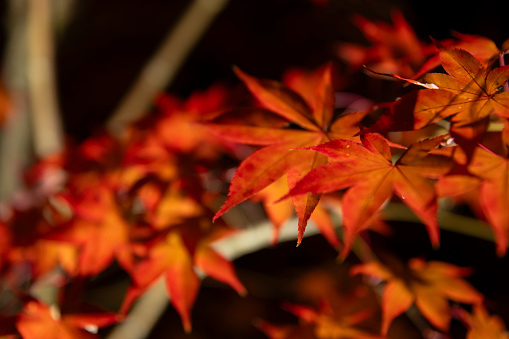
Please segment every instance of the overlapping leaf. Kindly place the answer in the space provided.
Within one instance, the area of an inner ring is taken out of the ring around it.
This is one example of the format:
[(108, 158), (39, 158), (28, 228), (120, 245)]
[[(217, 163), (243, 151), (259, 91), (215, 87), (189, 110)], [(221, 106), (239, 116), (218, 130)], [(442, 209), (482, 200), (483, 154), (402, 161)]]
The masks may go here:
[(49, 306), (41, 302), (33, 300), (28, 302), (24, 305), (24, 309), (19, 315), (16, 324), (17, 329), (23, 338), (30, 339), (37, 339), (42, 337), (60, 339), (88, 339), (99, 338), (94, 333), (90, 332), (117, 322), (124, 317), (113, 313), (103, 313), (61, 314), (57, 306)]
[[(407, 94), (393, 104), (389, 112), (385, 114), (372, 126), (363, 132), (401, 131), (421, 129), (431, 124), (452, 116), (453, 127), (452, 132), (461, 136), (464, 132), (460, 130), (474, 124), (478, 124), (486, 118), (493, 112), (499, 116), (505, 118), (509, 117), (509, 92), (498, 92), (509, 78), (509, 66), (488, 69), (470, 53), (464, 50), (455, 48), (448, 48), (440, 45), (440, 62), (448, 74), (436, 73), (427, 74), (422, 82), (433, 84), (437, 89), (424, 89)], [(468, 130), (472, 135), (468, 137), (476, 142), (479, 137), (483, 135), (487, 125), (475, 125)]]
[(478, 206), (494, 231), (495, 235), (498, 255), (502, 256), (506, 253), (509, 239), (509, 202), (509, 160), (505, 157), (499, 155), (483, 147), (477, 147), (474, 151), (471, 159), (467, 167), (468, 173), (461, 175), (453, 175), (442, 178), (439, 187), (442, 196), (454, 196), (462, 194), (468, 194), (473, 195), (473, 208)]
[(210, 215), (187, 220), (181, 227), (174, 227), (168, 232), (164, 233), (150, 244), (147, 256), (142, 258), (130, 273), (134, 284), (128, 291), (122, 308), (123, 312), (127, 311), (136, 298), (146, 291), (149, 286), (160, 277), (164, 277), (167, 290), (170, 296), (172, 303), (181, 316), (182, 322), (186, 331), (191, 331), (191, 310), (198, 292), (201, 281), (195, 271), (195, 267), (201, 269), (204, 273), (213, 278), (229, 285), (242, 295), (246, 293), (246, 289), (236, 276), (233, 265), (210, 246), (212, 242), (230, 234), (232, 230), (215, 224), (213, 228), (204, 228), (210, 221)]
[[(334, 99), (331, 81), (331, 67), (327, 66), (318, 71), (320, 75), (311, 95), (306, 95), (308, 103), (300, 95), (276, 82), (255, 79), (238, 69), (234, 70), (262, 106), (270, 111), (262, 109), (240, 109), (226, 114), (207, 126), (221, 137), (236, 142), (264, 146), (253, 153), (240, 164), (231, 183), (228, 198), (213, 219), (216, 219), (234, 206), (253, 196), (288, 173), (290, 181), (294, 182), (314, 168), (326, 162), (326, 157), (322, 155), (293, 149), (316, 145), (338, 138), (354, 139), (353, 135), (358, 131), (357, 125), (367, 112), (352, 113), (334, 119)], [(320, 194), (305, 194), (293, 200), (299, 222), (299, 233), (298, 244), (301, 241), (307, 222), (320, 199)], [(297, 124), (300, 128), (288, 128), (289, 123)]]
[(378, 278), (386, 282), (382, 297), (382, 334), (386, 335), (392, 322), (396, 317), (404, 312), (414, 304), (425, 318), (434, 326), (443, 331), (448, 331), (451, 315), (451, 311), (448, 300), (470, 304), (480, 304), (484, 297), (462, 278), (469, 274), (469, 270), (445, 263), (436, 261), (426, 262), (421, 259), (413, 258), (408, 263), (408, 268), (396, 263), (388, 267), (378, 262), (371, 262), (352, 267), (351, 274), (362, 274)]
[(335, 140), (325, 144), (308, 148), (328, 156), (332, 160), (329, 164), (318, 167), (312, 171), (305, 177), (290, 191), (290, 195), (297, 195), (309, 192), (314, 193), (323, 193), (349, 188), (342, 200), (343, 213), (344, 239), (345, 245), (341, 253), (343, 257), (348, 253), (355, 237), (359, 232), (367, 227), (373, 216), (386, 200), (391, 197), (393, 191), (423, 220), (428, 230), (432, 243), (436, 245), (439, 241), (439, 232), (436, 217), (437, 206), (436, 201), (436, 194), (431, 180), (447, 173), (450, 169), (452, 163), (447, 156), (429, 154), (434, 149), (444, 140), (444, 136), (424, 140), (409, 147), (403, 155), (393, 164), (391, 151), (388, 141), (379, 134), (366, 134), (362, 140), (362, 144), (347, 140)]
[[(419, 40), (415, 32), (405, 19), (400, 11), (394, 10), (391, 14), (392, 24), (369, 20), (357, 14), (354, 18), (354, 23), (371, 43), (372, 46), (368, 47), (350, 43), (339, 43), (337, 50), (337, 55), (348, 63), (353, 69), (357, 69), (364, 65), (368, 66), (380, 72), (395, 73), (405, 77), (416, 79), (440, 65), (440, 60), (437, 49), (431, 44)], [(500, 51), (492, 40), (481, 36), (454, 32), (454, 39), (447, 39), (440, 42), (444, 46), (467, 49), (486, 66), (491, 61), (499, 55)]]
[(412, 28), (399, 11), (394, 10), (391, 14), (393, 25), (381, 22), (372, 21), (358, 15), (354, 16), (354, 23), (363, 33), (373, 46), (367, 47), (349, 43), (342, 43), (338, 45), (337, 53), (340, 57), (348, 62), (354, 69), (364, 65), (368, 65), (378, 71), (385, 72), (397, 73), (408, 77), (412, 77), (418, 69), (422, 66), (428, 55), (434, 52), (433, 46), (420, 41)]

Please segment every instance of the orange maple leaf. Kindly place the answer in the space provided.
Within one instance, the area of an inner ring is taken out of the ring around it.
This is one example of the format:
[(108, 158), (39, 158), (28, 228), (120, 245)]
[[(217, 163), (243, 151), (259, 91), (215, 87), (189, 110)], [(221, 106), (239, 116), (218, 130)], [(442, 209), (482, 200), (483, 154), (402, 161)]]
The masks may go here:
[[(367, 112), (347, 114), (334, 119), (334, 99), (331, 81), (331, 65), (318, 69), (320, 75), (316, 84), (313, 88), (312, 101), (307, 102), (297, 93), (273, 81), (259, 80), (244, 73), (236, 68), (235, 71), (250, 91), (268, 111), (260, 108), (239, 109), (219, 117), (218, 121), (208, 124), (209, 128), (221, 137), (234, 142), (264, 146), (247, 157), (239, 166), (231, 182), (227, 200), (213, 218), (215, 220), (234, 206), (250, 198), (286, 174), (292, 175), (294, 181), (306, 174), (313, 168), (326, 162), (326, 156), (292, 149), (316, 145), (336, 138), (347, 138), (356, 139), (352, 136), (358, 131), (357, 125)], [(298, 245), (300, 244), (307, 222), (320, 199), (320, 194), (306, 194), (293, 200), (299, 223)], [(301, 128), (288, 128), (289, 122), (297, 125)], [(230, 123), (220, 123), (225, 121)]]
[(456, 312), (459, 317), (469, 330), (465, 339), (509, 339), (509, 335), (501, 318), (495, 315), (490, 316), (484, 306), (480, 305), (475, 305), (471, 314), (462, 309), (458, 309)]
[(199, 158), (215, 159), (224, 147), (224, 142), (217, 138), (206, 128), (199, 122), (209, 119), (218, 112), (223, 111), (231, 106), (232, 98), (236, 98), (226, 88), (220, 85), (215, 85), (202, 92), (194, 92), (185, 102), (181, 102), (174, 98), (167, 95), (160, 96), (157, 101), (157, 106), (161, 109), (163, 114), (159, 116), (154, 126), (151, 131), (167, 149), (177, 152), (192, 153)]
[(436, 73), (429, 73), (424, 76), (424, 81), (435, 84), (439, 89), (443, 89), (451, 92), (455, 94), (454, 101), (450, 104), (457, 112), (453, 117), (452, 122), (459, 126), (475, 122), (484, 118), (493, 112), (502, 117), (509, 117), (509, 92), (498, 93), (499, 89), (506, 83), (509, 78), (509, 66), (500, 67), (489, 70), (478, 61), (473, 55), (466, 51), (461, 49), (440, 47), (440, 58), (442, 66), (448, 74)]
[(227, 260), (210, 246), (212, 242), (230, 234), (231, 230), (221, 227), (216, 223), (209, 231), (202, 229), (207, 222), (210, 227), (210, 215), (205, 215), (198, 218), (188, 220), (180, 227), (173, 227), (167, 232), (153, 241), (149, 248), (147, 257), (141, 259), (130, 272), (134, 285), (128, 291), (121, 309), (126, 312), (137, 297), (144, 293), (149, 286), (161, 276), (165, 277), (166, 288), (171, 298), (171, 302), (180, 314), (184, 328), (188, 333), (191, 329), (191, 318), (190, 313), (200, 286), (200, 280), (194, 269), (196, 267), (200, 269), (207, 275), (229, 285), (242, 295), (246, 293), (245, 288), (236, 276), (232, 263)]
[(470, 53), (462, 49), (450, 48), (439, 45), (441, 64), (448, 74), (436, 73), (429, 73), (424, 76), (423, 82), (429, 85), (427, 89), (423, 89), (406, 94), (392, 105), (389, 111), (381, 116), (375, 124), (363, 130), (362, 133), (373, 132), (402, 131), (421, 129), (431, 124), (452, 116), (451, 132), (460, 139), (466, 133), (470, 133), (465, 139), (476, 142), (484, 133), (488, 124), (480, 124), (493, 113), (503, 118), (509, 118), (509, 92), (499, 92), (500, 88), (509, 80), (509, 66), (488, 69)]
[[(394, 9), (391, 13), (392, 26), (388, 23), (369, 20), (359, 15), (355, 15), (353, 19), (354, 24), (360, 29), (372, 46), (366, 47), (356, 44), (343, 42), (337, 45), (336, 53), (339, 57), (347, 62), (354, 70), (366, 65), (379, 72), (390, 73), (395, 73), (405, 77), (416, 79), (440, 65), (440, 60), (436, 47), (432, 44), (420, 41), (418, 37), (410, 25), (405, 19), (400, 11)], [(454, 39), (446, 39), (441, 41), (442, 45), (450, 47), (460, 48), (468, 50), (485, 65), (497, 57), (501, 52), (493, 41), (482, 36), (453, 32)]]
[(23, 338), (30, 339), (37, 339), (42, 337), (60, 339), (91, 339), (98, 337), (90, 331), (95, 331), (99, 328), (107, 326), (120, 321), (123, 317), (117, 314), (112, 313), (70, 314), (61, 314), (57, 306), (50, 306), (38, 301), (32, 300), (24, 304), (24, 310), (19, 314), (16, 322), (16, 326)]
[(262, 321), (257, 324), (259, 328), (267, 334), (272, 339), (308, 338), (331, 339), (383, 339), (381, 337), (356, 327), (357, 325), (371, 316), (372, 312), (369, 310), (360, 311), (356, 313), (347, 315), (335, 312), (325, 303), (317, 310), (311, 307), (287, 303), (283, 307), (295, 315), (301, 320), (301, 324), (294, 326), (278, 326)]
[(344, 234), (344, 246), (340, 254), (343, 259), (348, 253), (355, 237), (360, 231), (367, 228), (373, 217), (385, 201), (391, 197), (393, 190), (423, 221), (427, 228), (431, 242), (435, 245), (439, 243), (439, 231), (436, 216), (437, 209), (436, 196), (433, 183), (430, 179), (437, 178), (445, 174), (451, 169), (452, 161), (446, 156), (429, 154), (444, 140), (444, 136), (424, 140), (410, 146), (400, 158), (393, 164), (392, 155), (388, 141), (379, 134), (366, 134), (362, 139), (362, 144), (347, 140), (334, 140), (328, 143), (308, 148), (328, 156), (332, 160), (329, 164), (320, 166), (314, 169), (295, 186), (290, 192), (292, 196), (309, 192), (316, 193), (326, 193), (349, 188), (342, 198), (342, 203)]
[(378, 71), (384, 72), (397, 73), (411, 78), (415, 73), (423, 64), (429, 54), (433, 53), (435, 49), (432, 45), (421, 42), (409, 24), (404, 18), (400, 11), (392, 10), (391, 15), (393, 26), (386, 23), (371, 21), (359, 15), (354, 16), (354, 23), (362, 32), (373, 45), (372, 47), (363, 47), (357, 44), (345, 43), (338, 44), (337, 52), (338, 56), (345, 60), (355, 69), (364, 65), (368, 65)]
[(101, 178), (94, 174), (88, 174), (76, 178), (73, 194), (69, 198), (75, 216), (68, 222), (55, 230), (47, 239), (65, 242), (75, 245), (79, 249), (76, 272), (82, 276), (96, 275), (112, 263), (115, 258), (127, 269), (132, 263), (132, 253), (133, 248), (130, 239), (128, 224), (121, 213), (120, 208), (114, 197), (113, 192), (107, 183), (107, 176)]
[[(509, 239), (509, 211), (507, 207), (509, 204), (509, 182), (507, 178), (509, 177), (509, 158), (497, 154), (484, 147), (476, 147), (470, 160), (467, 166), (468, 173), (461, 175), (450, 175), (442, 178), (439, 187), (441, 196), (459, 196), (464, 195), (474, 208), (479, 208), (493, 230), (495, 235), (498, 256), (503, 256), (507, 251)], [(457, 160), (465, 165), (466, 161), (460, 152), (455, 152)]]
[[(253, 200), (262, 202), (268, 218), (274, 225), (273, 238), (273, 244), (276, 244), (279, 236), (279, 232), (284, 223), (294, 214), (294, 203), (291, 199), (285, 200), (279, 200), (279, 198), (288, 192), (288, 187), (294, 186), (296, 183), (288, 184), (287, 175), (284, 175), (273, 183), (262, 190), (253, 197)], [(332, 220), (331, 211), (324, 205), (323, 201), (324, 197), (322, 196), (320, 201), (309, 218), (313, 222), (320, 232), (334, 248), (339, 248), (340, 242)], [(298, 204), (298, 200), (295, 202)]]
[(386, 335), (393, 320), (414, 304), (426, 319), (434, 326), (443, 331), (448, 331), (451, 315), (451, 311), (448, 300), (470, 304), (480, 304), (484, 297), (462, 278), (470, 273), (469, 269), (458, 267), (447, 263), (435, 261), (426, 262), (421, 259), (413, 258), (408, 263), (408, 268), (397, 262), (392, 262), (390, 267), (377, 262), (371, 262), (355, 266), (351, 270), (351, 275), (362, 274), (377, 278), (386, 282), (382, 297), (382, 334)]

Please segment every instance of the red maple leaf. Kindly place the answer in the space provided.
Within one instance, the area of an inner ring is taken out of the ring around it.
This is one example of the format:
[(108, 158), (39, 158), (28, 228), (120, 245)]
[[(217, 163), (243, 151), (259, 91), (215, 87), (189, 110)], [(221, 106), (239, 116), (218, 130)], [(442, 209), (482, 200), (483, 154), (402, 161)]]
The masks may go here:
[(498, 316), (494, 315), (490, 316), (484, 306), (480, 305), (475, 305), (471, 314), (463, 309), (457, 309), (455, 313), (459, 319), (463, 322), (468, 329), (466, 339), (482, 339), (486, 338), (495, 339), (508, 339), (509, 335), (505, 327), (502, 319)]
[[(367, 112), (347, 114), (334, 118), (334, 99), (331, 81), (331, 65), (318, 69), (320, 75), (307, 101), (302, 96), (274, 81), (259, 80), (235, 69), (237, 74), (266, 110), (261, 108), (238, 109), (221, 116), (213, 123), (208, 124), (209, 128), (223, 138), (236, 142), (264, 146), (253, 153), (240, 164), (231, 182), (227, 200), (213, 218), (215, 220), (234, 206), (250, 198), (286, 174), (291, 176), (290, 181), (294, 182), (317, 166), (323, 164), (327, 161), (325, 156), (292, 149), (315, 145), (339, 138), (348, 138), (355, 139), (354, 135), (358, 130), (357, 125)], [(320, 200), (320, 194), (306, 194), (293, 200), (299, 223), (298, 245), (301, 241), (307, 222)], [(290, 123), (296, 124), (299, 128), (288, 128)]]
[(200, 286), (200, 280), (195, 271), (195, 267), (201, 269), (205, 274), (234, 288), (239, 294), (243, 295), (247, 292), (236, 276), (232, 263), (230, 262), (211, 247), (211, 243), (232, 233), (232, 230), (218, 224), (210, 225), (210, 215), (205, 214), (197, 218), (188, 220), (179, 227), (174, 226), (150, 243), (146, 257), (141, 258), (130, 272), (134, 285), (129, 288), (121, 309), (126, 312), (134, 301), (138, 297), (146, 291), (148, 287), (160, 277), (164, 277), (167, 291), (171, 298), (171, 302), (179, 313), (185, 330), (189, 332), (191, 328), (191, 317), (190, 313)]
[(393, 164), (392, 156), (389, 144), (385, 138), (378, 134), (366, 134), (362, 139), (362, 144), (347, 140), (334, 140), (328, 143), (308, 148), (328, 156), (332, 160), (329, 164), (317, 167), (301, 180), (290, 192), (292, 196), (309, 192), (316, 193), (325, 193), (349, 188), (343, 197), (342, 202), (344, 237), (345, 245), (340, 254), (343, 258), (349, 251), (356, 235), (368, 226), (376, 212), (392, 195), (392, 191), (422, 219), (426, 226), (432, 243), (436, 245), (439, 241), (439, 231), (436, 216), (437, 209), (436, 196), (433, 183), (430, 179), (439, 177), (446, 174), (450, 170), (452, 163), (449, 157), (438, 155), (434, 155), (429, 152), (434, 149), (444, 140), (444, 136), (424, 140), (410, 146), (400, 158)]
[(462, 147), (470, 151), (485, 133), (489, 116), (493, 113), (502, 118), (509, 118), (509, 92), (500, 92), (499, 90), (509, 78), (509, 66), (488, 69), (470, 53), (462, 49), (445, 47), (439, 44), (441, 63), (447, 74), (437, 73), (429, 73), (424, 76), (423, 81), (428, 88), (408, 93), (394, 103), (388, 112), (381, 116), (375, 124), (363, 130), (361, 133), (417, 130), (452, 116), (451, 134)]
[(99, 328), (113, 324), (121, 320), (123, 317), (117, 314), (111, 313), (101, 313), (61, 314), (57, 306), (50, 306), (38, 301), (33, 300), (25, 303), (23, 311), (19, 313), (16, 323), (16, 327), (23, 338), (30, 339), (36, 339), (41, 337), (60, 339), (92, 339), (98, 337), (93, 333)]
[(459, 174), (449, 175), (442, 178), (438, 187), (442, 196), (458, 196), (465, 195), (468, 203), (470, 201), (475, 209), (479, 208), (482, 213), (481, 217), (485, 217), (493, 230), (495, 234), (497, 250), (498, 255), (502, 256), (506, 253), (509, 240), (509, 211), (507, 207), (509, 204), (509, 182), (507, 178), (509, 177), (509, 158), (497, 154), (484, 147), (479, 146), (474, 149), (473, 154), (468, 165), (463, 152), (455, 152), (455, 160), (461, 164), (466, 165), (467, 172), (463, 174)]
[[(440, 60), (437, 49), (433, 44), (424, 42), (420, 40), (410, 25), (405, 19), (400, 11), (394, 9), (391, 13), (392, 26), (388, 23), (369, 20), (359, 15), (355, 15), (353, 19), (354, 24), (361, 30), (372, 46), (366, 47), (352, 43), (340, 43), (337, 48), (337, 55), (348, 63), (355, 70), (365, 65), (379, 72), (399, 74), (404, 77), (416, 79), (440, 65)], [(441, 44), (445, 46), (459, 48), (468, 50), (486, 66), (491, 61), (498, 56), (501, 52), (493, 41), (482, 36), (453, 32), (454, 39), (441, 40)]]
[(470, 273), (469, 269), (461, 268), (447, 263), (435, 261), (426, 262), (421, 259), (414, 258), (409, 261), (407, 267), (398, 262), (391, 261), (389, 267), (377, 262), (371, 262), (355, 266), (351, 270), (352, 274), (362, 274), (378, 278), (386, 282), (382, 297), (382, 334), (386, 335), (392, 322), (396, 317), (404, 312), (411, 306), (415, 304), (424, 317), (429, 320), (431, 324), (443, 331), (448, 331), (451, 315), (451, 311), (448, 300), (471, 304), (480, 304), (484, 297), (462, 278)]
[(373, 315), (369, 309), (350, 314), (343, 314), (334, 310), (326, 303), (322, 303), (318, 309), (306, 306), (287, 303), (283, 307), (301, 320), (300, 325), (288, 326), (278, 326), (262, 321), (257, 324), (259, 328), (267, 334), (271, 339), (310, 338), (314, 338), (327, 339), (331, 338), (344, 339), (382, 339), (382, 337), (371, 333), (355, 326)]

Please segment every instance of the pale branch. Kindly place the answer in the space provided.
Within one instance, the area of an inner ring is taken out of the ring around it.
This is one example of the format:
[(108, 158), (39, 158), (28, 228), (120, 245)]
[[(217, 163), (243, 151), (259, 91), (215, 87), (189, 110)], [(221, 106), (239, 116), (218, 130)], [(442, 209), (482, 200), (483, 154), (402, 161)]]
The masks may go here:
[[(138, 299), (129, 313), (125, 321), (117, 325), (108, 336), (108, 339), (140, 339), (147, 338), (156, 322), (157, 322), (169, 303), (170, 297), (165, 289), (164, 278), (161, 278), (143, 295)], [(243, 230), (229, 237), (216, 242), (212, 245), (216, 250), (226, 258), (230, 260), (234, 260), (244, 255), (272, 246), (273, 240), (273, 224), (267, 221)], [(282, 241), (297, 240), (297, 235), (298, 223), (297, 219), (291, 219), (281, 228), (279, 240)], [(307, 237), (319, 233), (318, 229), (311, 224), (307, 228), (305, 235)], [(197, 271), (199, 277), (203, 279), (205, 276), (202, 271)]]
[(28, 4), (27, 41), (28, 45), (27, 62), (27, 71), (30, 108), (33, 136), (33, 145), (36, 157), (43, 158), (63, 150), (63, 134), (57, 98), (54, 57), (54, 47), (51, 11), (52, 2), (48, 0), (30, 0)]
[[(165, 289), (164, 280), (160, 279), (136, 302), (124, 322), (117, 325), (107, 339), (142, 339), (147, 337), (169, 302), (169, 297)], [(247, 254), (272, 246), (273, 226), (270, 222), (266, 221), (242, 230), (232, 236), (220, 240), (214, 243), (213, 247), (226, 258), (232, 261)], [(479, 238), (485, 240), (494, 241), (493, 235), (487, 225), (479, 220), (455, 214), (441, 209), (439, 213), (439, 222), (441, 229)], [(384, 219), (392, 221), (400, 221), (422, 223), (405, 204), (399, 203), (389, 203), (383, 210)], [(292, 218), (280, 230), (279, 242), (297, 240), (298, 219)], [(415, 308), (408, 309), (407, 315), (418, 328), (422, 330), (431, 331), (428, 325), (422, 320), (422, 316), (416, 314)], [(367, 260), (366, 252), (370, 251), (369, 246), (363, 239), (359, 239), (352, 249), (361, 260)], [(311, 221), (303, 236), (308, 237), (320, 233)], [(201, 272), (197, 272), (202, 279), (206, 276)], [(338, 230), (341, 226), (338, 221)], [(375, 290), (378, 285), (374, 285)]]
[(26, 52), (26, 12), (27, 2), (22, 0), (9, 0), (7, 8), (7, 41), (4, 60), (2, 67), (2, 81), (10, 99), (10, 108), (5, 122), (0, 133), (0, 175), (0, 200), (5, 201), (11, 198), (14, 192), (18, 191), (23, 186), (21, 174), (30, 161), (30, 126), (28, 114), (27, 83), (25, 74)]

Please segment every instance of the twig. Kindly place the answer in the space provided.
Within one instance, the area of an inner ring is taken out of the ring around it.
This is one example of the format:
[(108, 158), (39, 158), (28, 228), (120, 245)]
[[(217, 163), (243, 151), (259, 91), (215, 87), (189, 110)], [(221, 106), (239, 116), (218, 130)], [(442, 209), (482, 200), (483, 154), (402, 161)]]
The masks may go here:
[(34, 150), (37, 157), (43, 158), (58, 152), (63, 148), (63, 134), (57, 100), (54, 61), (53, 31), (51, 25), (51, 0), (30, 0), (28, 6), (28, 21), (27, 40), (28, 44), (27, 63), (27, 75), (28, 79)]
[(117, 137), (121, 136), (126, 126), (146, 113), (150, 106), (154, 97), (168, 85), (170, 84), (191, 50), (200, 39), (215, 17), (225, 6), (228, 0), (195, 0), (188, 8), (168, 34), (155, 54), (146, 65), (136, 81), (122, 100), (110, 119), (107, 123), (107, 129)]
[(20, 174), (30, 161), (29, 156), (30, 147), (29, 143), (30, 137), (30, 132), (27, 107), (27, 95), (26, 91), (27, 85), (25, 74), (26, 46), (26, 1), (10, 0), (8, 4), (7, 26), (8, 37), (2, 74), (2, 80), (11, 101), (10, 109), (0, 135), (0, 200), (4, 201), (11, 198), (12, 194), (22, 187), (22, 182)]

